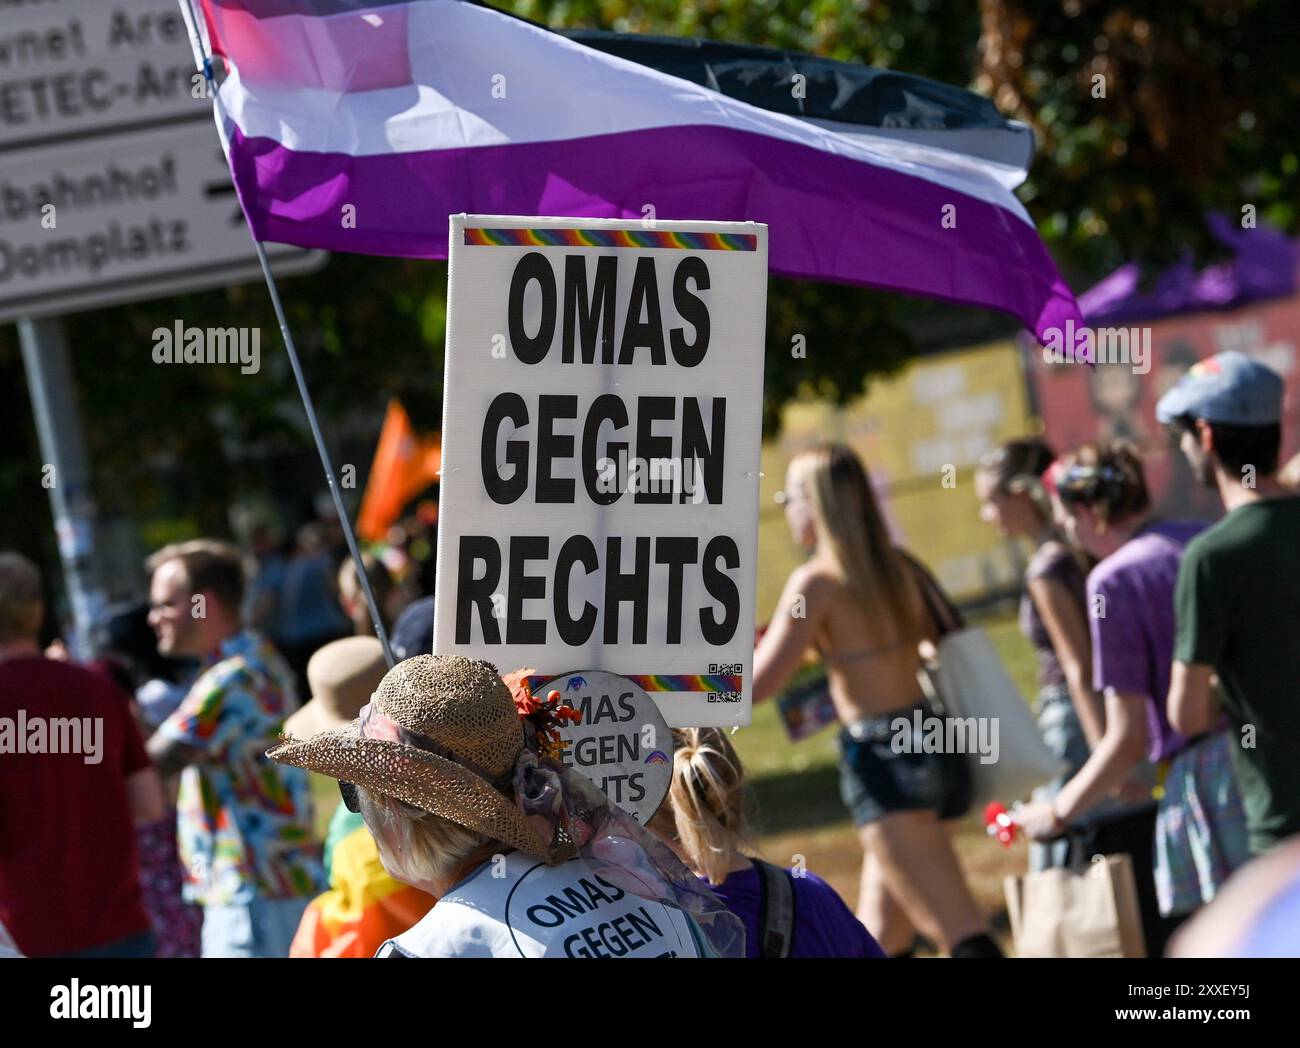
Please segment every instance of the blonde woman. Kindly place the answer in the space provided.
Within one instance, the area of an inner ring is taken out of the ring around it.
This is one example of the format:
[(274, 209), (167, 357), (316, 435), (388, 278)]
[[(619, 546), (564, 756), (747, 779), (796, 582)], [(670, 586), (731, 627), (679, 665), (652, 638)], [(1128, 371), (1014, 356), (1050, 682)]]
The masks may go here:
[[(352, 624), (354, 636), (376, 636), (375, 629), (368, 603), (353, 560), (349, 557), (340, 564), (336, 582), (340, 606)], [(369, 553), (362, 553), (362, 561), (386, 631), (392, 631), (391, 610), (395, 587), (393, 579), (383, 561)]]
[(715, 728), (674, 729), (674, 769), (668, 798), (649, 825), (680, 857), (746, 925), (746, 957), (805, 957), (884, 958), (884, 952), (829, 885), (807, 870), (786, 871), (748, 856), (752, 851), (745, 819), (745, 770), (726, 734)]
[(891, 542), (863, 466), (849, 447), (828, 444), (802, 452), (790, 464), (782, 498), (792, 535), (812, 555), (792, 573), (754, 657), (754, 699), (758, 702), (777, 693), (800, 665), (809, 648), (817, 650), (825, 664), (833, 701), (841, 722), (841, 795), (854, 819), (865, 854), (857, 915), (891, 956), (910, 954), (916, 929), (955, 957), (1002, 956), (988, 933), (987, 922), (968, 889), (942, 820), (962, 815), (969, 802), (969, 775), (964, 755), (923, 753), (921, 745), (896, 746), (894, 722), (901, 717), (911, 723), (914, 709), (930, 716), (917, 675), (922, 641), (932, 641), (938, 633), (925, 608), (917, 572)]

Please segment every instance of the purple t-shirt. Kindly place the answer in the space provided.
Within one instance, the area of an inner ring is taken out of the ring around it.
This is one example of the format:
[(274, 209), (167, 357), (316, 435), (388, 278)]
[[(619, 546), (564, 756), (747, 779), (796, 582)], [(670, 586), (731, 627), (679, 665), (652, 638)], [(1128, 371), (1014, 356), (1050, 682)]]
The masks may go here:
[(1187, 742), (1169, 723), (1166, 711), (1175, 638), (1174, 594), (1180, 561), (1187, 542), (1207, 525), (1193, 521), (1154, 521), (1093, 569), (1087, 579), (1088, 606), (1093, 655), (1093, 684), (1098, 692), (1109, 688), (1147, 697), (1148, 756), (1153, 762), (1170, 758)]
[[(790, 956), (797, 958), (883, 958), (887, 955), (827, 882), (804, 870), (801, 876), (793, 877), (795, 930)], [(743, 921), (746, 935), (746, 957), (757, 960), (759, 954), (759, 931), (762, 891), (758, 869), (751, 867), (729, 874), (722, 884), (709, 887)]]

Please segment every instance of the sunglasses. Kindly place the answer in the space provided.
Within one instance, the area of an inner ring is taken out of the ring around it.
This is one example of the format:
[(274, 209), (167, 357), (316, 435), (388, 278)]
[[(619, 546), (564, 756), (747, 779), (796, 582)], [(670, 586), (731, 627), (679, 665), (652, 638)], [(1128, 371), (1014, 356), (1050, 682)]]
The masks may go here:
[(343, 802), (348, 811), (359, 814), (361, 811), (359, 803), (358, 790), (357, 785), (339, 780), (338, 786)]

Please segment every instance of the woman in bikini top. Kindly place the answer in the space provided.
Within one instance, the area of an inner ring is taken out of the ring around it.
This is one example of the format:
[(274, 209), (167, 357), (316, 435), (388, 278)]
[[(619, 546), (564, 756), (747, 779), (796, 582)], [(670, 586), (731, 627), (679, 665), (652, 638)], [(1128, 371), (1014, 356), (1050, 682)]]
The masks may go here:
[(755, 651), (753, 692), (755, 703), (778, 692), (799, 667), (810, 647), (819, 651), (826, 666), (831, 696), (845, 729), (841, 734), (841, 794), (854, 820), (865, 853), (857, 915), (890, 954), (905, 955), (916, 929), (955, 956), (999, 956), (984, 916), (966, 884), (943, 825), (953, 806), (931, 785), (944, 781), (939, 756), (900, 757), (889, 742), (856, 743), (890, 722), (889, 715), (918, 705), (924, 697), (917, 677), (923, 641), (935, 639), (935, 625), (926, 611), (917, 571), (891, 543), (865, 471), (851, 448), (830, 444), (801, 453), (789, 465), (783, 500), (792, 534), (812, 555), (789, 579), (770, 625)]
[[(792, 461), (781, 498), (793, 536), (812, 556), (791, 574), (770, 625), (755, 653), (754, 698), (757, 702), (778, 692), (801, 664), (810, 648), (816, 651), (827, 669), (830, 692), (840, 718), (846, 725), (913, 706), (923, 697), (916, 675), (920, 660), (919, 644), (935, 636), (912, 567), (891, 543), (864, 469), (850, 449), (805, 452)], [(819, 468), (820, 452), (830, 458)]]

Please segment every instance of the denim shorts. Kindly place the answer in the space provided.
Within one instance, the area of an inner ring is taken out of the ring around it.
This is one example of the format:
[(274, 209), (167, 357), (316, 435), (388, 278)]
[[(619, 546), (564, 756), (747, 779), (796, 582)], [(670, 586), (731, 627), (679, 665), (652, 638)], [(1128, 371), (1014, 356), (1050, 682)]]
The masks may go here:
[(245, 905), (213, 905), (204, 907), (201, 937), (202, 957), (288, 957), (291, 943), (310, 898), (304, 897), (272, 900), (257, 898)]
[(919, 709), (924, 717), (934, 716), (927, 703), (921, 702), (912, 707), (864, 719), (842, 729), (839, 736), (841, 755), (839, 764), (841, 797), (856, 826), (863, 826), (898, 811), (933, 810), (943, 819), (960, 817), (969, 808), (971, 796), (970, 771), (965, 754), (920, 753), (919, 739), (913, 738), (911, 747), (896, 747), (894, 722), (898, 717), (907, 719), (909, 734), (914, 711)]
[[(1043, 687), (1034, 704), (1039, 730), (1047, 747), (1065, 766), (1062, 772), (1050, 781), (1034, 790), (1032, 796), (1033, 801), (1051, 801), (1067, 781), (1074, 776), (1087, 760), (1090, 752), (1086, 736), (1079, 721), (1068, 686), (1062, 683)], [(1033, 872), (1066, 865), (1069, 847), (1068, 839), (1063, 838), (1048, 842), (1029, 842), (1029, 869)]]

